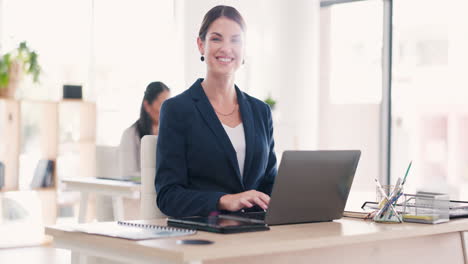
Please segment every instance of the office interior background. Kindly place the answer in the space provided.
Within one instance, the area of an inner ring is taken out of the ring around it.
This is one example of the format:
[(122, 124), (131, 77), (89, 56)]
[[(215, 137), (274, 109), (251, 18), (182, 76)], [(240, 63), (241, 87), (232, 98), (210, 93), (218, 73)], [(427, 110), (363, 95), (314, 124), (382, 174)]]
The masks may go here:
[[(0, 100), (0, 160), (18, 159), (18, 170), (6, 177), (17, 177), (17, 185), (3, 188), (0, 195), (3, 207), (0, 223), (3, 227), (14, 224), (5, 208), (7, 200), (29, 212), (31, 224), (36, 217), (49, 218), (37, 208), (51, 207), (55, 214), (47, 223), (76, 218), (79, 195), (65, 191), (59, 183), (62, 178), (95, 176), (97, 146), (118, 146), (122, 132), (138, 118), (142, 97), (147, 84), (152, 81), (162, 81), (172, 89), (172, 97), (182, 92), (198, 78), (204, 76), (205, 66), (200, 60), (196, 44), (198, 29), (204, 14), (216, 4), (232, 5), (240, 11), (247, 23), (245, 62), (237, 76), (237, 85), (246, 92), (260, 99), (273, 98), (277, 103), (273, 113), (277, 156), (285, 150), (340, 149), (361, 149), (362, 155), (351, 192), (375, 192), (374, 177), (390, 185), (404, 174), (409, 162), (414, 161), (405, 192), (422, 190), (449, 193), (452, 199), (468, 199), (468, 76), (465, 72), (468, 56), (468, 20), (463, 16), (468, 10), (468, 2), (461, 0), (314, 0), (240, 0), (222, 1), (148, 0), (126, 1), (94, 0), (0, 0), (0, 54), (10, 51), (24, 41), (39, 54), (39, 62), (43, 71), (38, 84), (25, 77), (16, 95), (20, 110), (21, 119), (19, 133), (9, 134), (6, 128), (8, 105)], [(55, 161), (57, 182), (51, 199), (43, 199), (42, 190), (34, 190), (29, 187), (38, 160), (44, 158), (44, 152)], [(61, 102), (63, 84), (83, 85), (83, 103)], [(21, 142), (17, 155), (7, 151), (13, 138)], [(50, 127), (57, 127), (57, 132), (50, 132)]]

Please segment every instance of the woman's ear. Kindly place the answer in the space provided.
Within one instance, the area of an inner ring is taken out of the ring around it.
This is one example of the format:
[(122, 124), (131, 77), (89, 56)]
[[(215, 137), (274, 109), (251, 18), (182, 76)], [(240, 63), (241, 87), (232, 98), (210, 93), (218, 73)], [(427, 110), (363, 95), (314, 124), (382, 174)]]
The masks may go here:
[(199, 51), (201, 55), (204, 55), (204, 41), (201, 40), (200, 37), (197, 37), (197, 44)]
[(144, 100), (143, 102), (143, 106), (145, 110), (148, 114), (152, 114), (151, 113), (152, 110), (150, 104), (146, 101), (148, 100)]

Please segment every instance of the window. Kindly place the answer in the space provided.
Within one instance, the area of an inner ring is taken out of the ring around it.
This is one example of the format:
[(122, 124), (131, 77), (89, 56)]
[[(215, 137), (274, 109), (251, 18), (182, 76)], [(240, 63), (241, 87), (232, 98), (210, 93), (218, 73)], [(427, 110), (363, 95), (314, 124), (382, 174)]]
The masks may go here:
[[(467, 199), (466, 186), (468, 182), (468, 143), (468, 107), (464, 98), (468, 98), (467, 80), (464, 72), (467, 67), (468, 55), (467, 21), (464, 14), (468, 11), (468, 2), (452, 0), (443, 3), (433, 0), (415, 0), (409, 1), (395, 0), (394, 4), (393, 61), (392, 91), (392, 177), (394, 181), (403, 175), (410, 160), (413, 160), (413, 166), (408, 179), (408, 192), (422, 190), (449, 193), (452, 199)], [(414, 18), (414, 13), (418, 13), (418, 19)]]
[(382, 69), (383, 13), (383, 5), (382, 1), (361, 1), (363, 2), (349, 3), (331, 6), (330, 38), (330, 102), (337, 104), (353, 104), (380, 103), (382, 95)]

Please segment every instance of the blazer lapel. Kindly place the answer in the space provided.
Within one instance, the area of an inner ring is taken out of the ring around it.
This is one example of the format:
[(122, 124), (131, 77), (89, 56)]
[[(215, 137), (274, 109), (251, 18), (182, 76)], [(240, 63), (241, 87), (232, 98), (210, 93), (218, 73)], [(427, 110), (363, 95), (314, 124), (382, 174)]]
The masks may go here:
[(202, 88), (201, 83), (203, 79), (199, 79), (194, 83), (190, 89), (196, 106), (209, 128), (211, 129), (215, 136), (217, 141), (221, 144), (222, 148), (226, 154), (229, 161), (234, 169), (242, 187), (244, 187), (240, 174), (236, 153), (229, 138), (218, 117), (217, 117), (213, 108)]
[(252, 163), (254, 153), (255, 135), (255, 126), (253, 114), (251, 107), (247, 99), (243, 93), (239, 90), (236, 85), (236, 90), (242, 119), (244, 128), (245, 140), (246, 149), (244, 166), (243, 177), (243, 183), (247, 183), (249, 170)]

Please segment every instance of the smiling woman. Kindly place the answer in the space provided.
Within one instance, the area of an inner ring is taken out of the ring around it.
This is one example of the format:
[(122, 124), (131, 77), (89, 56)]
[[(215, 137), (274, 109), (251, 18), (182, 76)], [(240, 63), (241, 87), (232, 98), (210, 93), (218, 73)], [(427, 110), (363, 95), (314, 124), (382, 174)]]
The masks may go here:
[(236, 73), (244, 61), (245, 25), (243, 18), (235, 8), (227, 6), (215, 6), (204, 17), (197, 42), (202, 62), (206, 62), (207, 73), (205, 79), (199, 79), (185, 92), (166, 101), (161, 108), (157, 154), (156, 179), (157, 202), (161, 211), (170, 216), (182, 216), (207, 215), (217, 210), (236, 211), (250, 208), (254, 210), (267, 209), (274, 180), (277, 172), (274, 146), (271, 110), (267, 104), (241, 91), (234, 83)]
[(240, 25), (227, 18), (219, 18), (211, 24), (208, 32), (206, 32), (208, 40), (199, 38), (197, 41), (199, 50), (203, 56), (206, 56), (206, 62), (209, 70), (215, 71), (220, 70), (219, 74), (232, 74), (239, 68), (244, 55), (243, 52), (244, 47), (243, 44), (243, 32)]
[(219, 6), (212, 9), (205, 17), (202, 23), (197, 40), (198, 48), (201, 54), (202, 61), (206, 61), (208, 73), (208, 75), (212, 74), (226, 76), (227, 78), (232, 77), (239, 68), (244, 59), (244, 54), (245, 22), (236, 9), (223, 6)]

